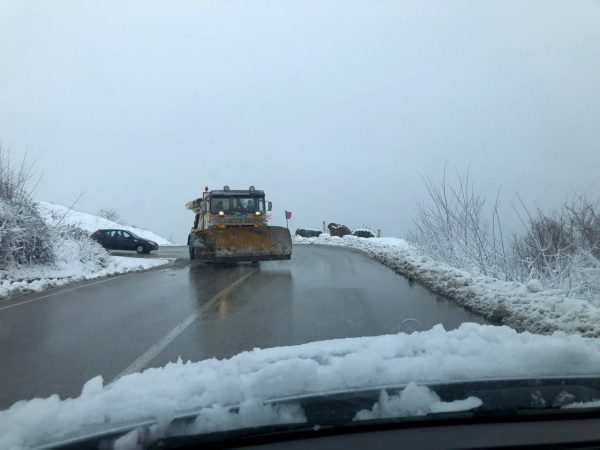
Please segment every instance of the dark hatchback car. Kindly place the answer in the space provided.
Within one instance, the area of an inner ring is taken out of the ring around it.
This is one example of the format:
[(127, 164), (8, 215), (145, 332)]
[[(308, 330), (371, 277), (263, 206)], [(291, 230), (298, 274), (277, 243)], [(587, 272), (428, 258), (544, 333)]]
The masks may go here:
[(157, 243), (140, 237), (130, 231), (115, 229), (101, 229), (94, 232), (91, 237), (93, 239), (100, 243), (105, 249), (114, 250), (128, 250), (137, 251), (138, 254), (149, 253), (153, 250), (158, 250), (159, 247)]

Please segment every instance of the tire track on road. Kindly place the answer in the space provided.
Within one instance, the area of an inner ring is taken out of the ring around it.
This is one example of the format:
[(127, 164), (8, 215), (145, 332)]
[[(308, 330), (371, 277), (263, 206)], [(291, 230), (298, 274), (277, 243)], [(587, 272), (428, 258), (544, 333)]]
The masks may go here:
[(192, 324), (201, 314), (205, 312), (213, 306), (220, 300), (230, 294), (251, 276), (258, 272), (258, 269), (254, 269), (238, 279), (212, 297), (175, 326), (165, 335), (157, 341), (127, 367), (116, 376), (110, 383), (114, 382), (125, 375), (141, 371), (172, 342)]

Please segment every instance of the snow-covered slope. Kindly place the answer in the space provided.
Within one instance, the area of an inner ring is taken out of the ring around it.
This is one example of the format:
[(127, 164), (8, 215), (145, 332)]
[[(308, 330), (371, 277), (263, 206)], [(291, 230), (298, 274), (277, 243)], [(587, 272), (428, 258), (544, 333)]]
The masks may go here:
[(161, 246), (174, 245), (172, 242), (150, 231), (114, 222), (92, 214), (77, 211), (64, 206), (43, 201), (37, 201), (41, 215), (48, 223), (53, 224), (59, 220), (63, 223), (69, 225), (76, 226), (87, 231), (91, 234), (98, 229), (107, 229), (114, 228), (127, 230), (143, 238), (154, 241)]

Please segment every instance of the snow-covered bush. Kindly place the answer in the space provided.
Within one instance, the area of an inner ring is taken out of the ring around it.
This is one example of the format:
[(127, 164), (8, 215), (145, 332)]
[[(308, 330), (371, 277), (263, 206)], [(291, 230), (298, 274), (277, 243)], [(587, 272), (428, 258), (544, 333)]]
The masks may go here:
[(352, 232), (352, 236), (360, 237), (365, 238), (371, 238), (375, 237), (375, 233), (372, 230), (364, 228), (360, 228), (362, 229), (357, 229)]
[(299, 228), (295, 230), (295, 235), (303, 237), (317, 237), (322, 234), (321, 230), (312, 229), (308, 228)]
[(54, 230), (58, 231), (61, 237), (76, 240), (84, 239), (85, 238), (89, 238), (89, 233), (85, 230), (77, 226), (69, 224), (62, 224), (58, 226), (53, 226)]
[(446, 173), (441, 183), (436, 183), (428, 179), (423, 179), (430, 198), (430, 203), (420, 203), (417, 208), (417, 216), (415, 222), (415, 230), (408, 239), (426, 254), (437, 260), (470, 272), (508, 280), (514, 278), (514, 260), (506, 246), (498, 211), (498, 196), (489, 221), (484, 219), (485, 201), (481, 192), (475, 190), (469, 179), (468, 171), (465, 177), (458, 176), (457, 187), (450, 186), (446, 181)]
[(584, 196), (578, 196), (577, 198), (551, 214), (547, 214), (540, 210), (533, 215), (526, 210), (527, 215), (526, 230), (523, 235), (515, 238), (513, 244), (513, 252), (521, 268), (522, 278), (536, 278), (542, 280), (548, 286), (565, 290), (570, 295), (582, 298), (592, 298), (600, 295), (600, 216), (597, 202), (592, 202)]
[(42, 265), (56, 265), (74, 263), (82, 265), (90, 272), (101, 270), (109, 265), (110, 258), (107, 252), (96, 242), (89, 238), (88, 232), (78, 227), (66, 224), (63, 217), (58, 216), (45, 219), (41, 216), (37, 205), (32, 199), (27, 187), (31, 177), (31, 166), (27, 165), (24, 160), (18, 165), (11, 164), (8, 154), (0, 151), (0, 267), (7, 275), (10, 270), (25, 266)]
[(86, 268), (90, 272), (98, 271), (108, 267), (111, 261), (109, 253), (98, 243), (94, 240), (90, 238), (87, 232), (81, 228), (71, 225), (58, 224), (50, 227), (54, 232), (53, 243), (56, 254), (56, 259), (65, 263), (77, 261)]
[(25, 160), (16, 166), (12, 165), (7, 154), (0, 149), (0, 269), (4, 270), (14, 266), (26, 264), (44, 264), (52, 262), (54, 258), (50, 230), (40, 215), (27, 190), (27, 184), (31, 177), (31, 166), (27, 166)]
[(550, 215), (539, 210), (532, 215), (519, 197), (521, 207), (515, 210), (522, 219), (523, 231), (509, 238), (505, 236), (499, 213), (499, 195), (491, 208), (486, 208), (485, 198), (469, 181), (469, 173), (464, 177), (458, 176), (457, 187), (447, 184), (445, 174), (441, 184), (425, 179), (425, 184), (431, 201), (418, 205), (415, 229), (408, 239), (423, 253), (437, 260), (474, 274), (480, 274), (508, 281), (528, 282), (539, 279), (544, 286), (563, 290), (567, 296), (591, 300), (600, 305), (600, 207), (584, 196), (579, 196)]
[(330, 235), (335, 236), (342, 237), (346, 235), (350, 235), (352, 231), (346, 226), (342, 224), (332, 223), (330, 223), (326, 226), (329, 230)]
[(109, 253), (101, 246), (96, 242), (86, 236), (77, 238), (69, 237), (61, 237), (59, 234), (54, 241), (56, 256), (56, 264), (71, 265), (75, 264), (81, 267), (82, 270), (88, 273), (96, 272), (108, 267), (111, 261)]

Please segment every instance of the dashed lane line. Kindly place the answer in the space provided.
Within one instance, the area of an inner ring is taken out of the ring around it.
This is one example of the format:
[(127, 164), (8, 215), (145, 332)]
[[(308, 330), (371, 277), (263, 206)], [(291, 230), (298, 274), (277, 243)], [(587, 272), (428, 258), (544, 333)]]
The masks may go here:
[(212, 297), (200, 307), (186, 317), (165, 335), (157, 341), (112, 380), (111, 383), (126, 375), (141, 371), (172, 342), (182, 333), (203, 313), (209, 309), (220, 300), (233, 292), (237, 288), (247, 279), (259, 270), (254, 268), (252, 271), (241, 277), (219, 292)]

